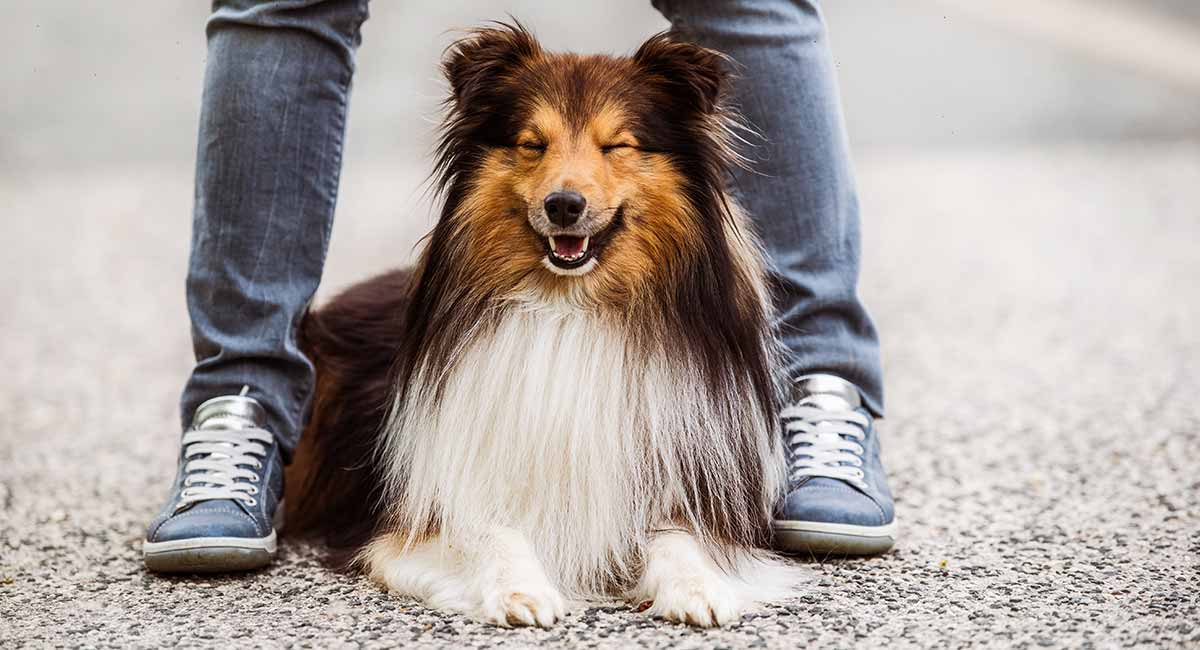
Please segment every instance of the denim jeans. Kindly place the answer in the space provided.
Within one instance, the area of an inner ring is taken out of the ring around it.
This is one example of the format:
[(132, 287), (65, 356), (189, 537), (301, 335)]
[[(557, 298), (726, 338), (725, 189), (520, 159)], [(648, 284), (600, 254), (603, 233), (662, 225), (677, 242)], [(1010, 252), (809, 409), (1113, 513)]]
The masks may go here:
[[(310, 403), (315, 368), (298, 348), (295, 331), (320, 282), (334, 213), (354, 59), (367, 9), (367, 0), (219, 1), (208, 23), (208, 56), (200, 123), (192, 245), (186, 287), (196, 363), (180, 401), (185, 428), (200, 402), (250, 386), (250, 395), (262, 403), (286, 458), (297, 442)], [(738, 199), (753, 217), (768, 250), (791, 376), (824, 371), (858, 384), (868, 407), (878, 415), (883, 405), (877, 334), (856, 293), (859, 264), (858, 206), (832, 62), (819, 9), (812, 2), (776, 0), (656, 0), (654, 4), (688, 40), (729, 54), (742, 68), (735, 95), (742, 112), (763, 134), (765, 141), (749, 154), (756, 160), (753, 172), (736, 171), (733, 186)]]

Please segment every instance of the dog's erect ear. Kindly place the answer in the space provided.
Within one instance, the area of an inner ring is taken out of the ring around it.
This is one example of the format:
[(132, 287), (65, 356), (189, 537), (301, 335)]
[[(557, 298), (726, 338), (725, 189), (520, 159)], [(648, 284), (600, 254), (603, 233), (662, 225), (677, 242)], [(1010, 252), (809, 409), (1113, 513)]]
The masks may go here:
[(651, 82), (664, 84), (670, 96), (686, 98), (688, 104), (703, 113), (711, 113), (720, 108), (731, 80), (731, 61), (719, 52), (677, 40), (670, 32), (663, 32), (651, 37), (635, 53), (633, 59), (650, 77)]
[(490, 88), (494, 87), (503, 76), (520, 66), (523, 62), (540, 55), (542, 51), (534, 36), (519, 23), (499, 23), (495, 26), (474, 30), (467, 36), (455, 42), (447, 49), (442, 63), (443, 72), (450, 84), (452, 92), (451, 100), (460, 106), (465, 106)]

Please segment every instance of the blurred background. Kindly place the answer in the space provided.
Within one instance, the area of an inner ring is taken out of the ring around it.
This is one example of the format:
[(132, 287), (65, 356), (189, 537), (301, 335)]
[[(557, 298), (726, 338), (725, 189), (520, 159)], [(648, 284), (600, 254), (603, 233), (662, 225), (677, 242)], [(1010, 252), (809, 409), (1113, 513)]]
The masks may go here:
[[(823, 4), (839, 66), (850, 134), (858, 151), (973, 147), (1088, 140), (1169, 139), (1200, 134), (1200, 60), (1200, 4), (1189, 0), (1095, 0), (982, 2), (858, 0)], [(5, 91), (0, 161), (6, 173), (29, 168), (126, 164), (191, 164), (203, 67), (206, 4), (141, 1), (124, 3), (120, 12), (107, 3), (7, 2), (3, 37), (8, 56), (0, 74)], [(625, 54), (667, 24), (646, 1), (575, 2), (458, 0), (445, 2), (377, 2), (365, 28), (351, 116), (348, 164), (388, 156), (421, 159), (430, 142), (429, 120), (436, 120), (443, 87), (435, 66), (453, 31), (510, 14), (529, 24), (550, 48)]]
[[(824, 3), (858, 175), (864, 222), (863, 296), (882, 333), (889, 410), (883, 442), (903, 533), (896, 551), (881, 560), (821, 565), (820, 599), (796, 605), (783, 629), (837, 646), (849, 645), (834, 624), (852, 625), (857, 641), (874, 647), (915, 630), (935, 630), (953, 646), (1002, 637), (1009, 644), (1197, 644), (1200, 589), (1200, 253), (1200, 3), (1193, 0), (857, 0)], [(192, 362), (183, 291), (192, 203), (192, 173), (205, 51), (203, 2), (4, 0), (0, 34), (0, 585), (0, 642), (8, 624), (50, 642), (81, 633), (98, 646), (135, 633), (146, 643), (232, 638), (230, 630), (202, 628), (206, 611), (187, 595), (206, 584), (153, 580), (137, 560), (142, 529), (165, 496), (178, 448), (177, 396)], [(340, 197), (322, 296), (380, 269), (406, 263), (431, 222), (424, 185), (443, 86), (436, 63), (455, 30), (512, 14), (554, 49), (626, 53), (667, 25), (645, 0), (375, 1), (359, 55)], [(239, 624), (287, 639), (288, 628), (264, 630), (258, 617), (286, 593), (301, 616), (348, 607), (391, 607), (359, 582), (321, 592), (332, 579), (286, 544), (281, 562), (253, 582), (211, 583), (246, 607)], [(166, 618), (160, 608), (193, 613), (170, 629), (138, 624)], [(309, 618), (315, 630), (343, 619)], [(78, 596), (80, 585), (106, 598)]]
[[(1200, 4), (1188, 0), (916, 1), (857, 0), (824, 6), (843, 90), (848, 128), (857, 159), (865, 166), (875, 157), (944, 151), (991, 151), (1090, 143), (1172, 143), (1200, 137)], [(149, 189), (137, 180), (150, 173), (173, 187), (154, 196), (158, 219), (185, 219), (190, 208), (190, 180), (203, 69), (205, 2), (124, 2), (118, 11), (110, 3), (7, 2), (0, 35), (6, 55), (1, 71), (0, 178), (26, 188), (51, 174), (122, 179), (131, 192)], [(667, 24), (644, 0), (467, 2), (377, 2), (366, 26), (352, 101), (339, 222), (335, 231), (328, 286), (345, 283), (343, 256), (353, 238), (395, 251), (396, 240), (383, 241), (365, 233), (396, 228), (398, 219), (420, 232), (428, 216), (421, 190), (444, 86), (435, 68), (442, 50), (460, 29), (510, 14), (528, 23), (551, 48), (626, 53)], [(6, 223), (18, 216), (7, 209)]]

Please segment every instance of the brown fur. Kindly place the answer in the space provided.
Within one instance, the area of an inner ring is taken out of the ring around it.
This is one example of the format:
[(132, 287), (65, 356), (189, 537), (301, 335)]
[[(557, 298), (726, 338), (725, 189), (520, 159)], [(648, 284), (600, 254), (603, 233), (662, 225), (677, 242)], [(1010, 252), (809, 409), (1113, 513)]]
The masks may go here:
[[(404, 337), (404, 316), (409, 300), (413, 272), (407, 269), (389, 272), (347, 289), (323, 308), (309, 313), (303, 323), (299, 343), (318, 369), (311, 416), (291, 464), (286, 471), (285, 532), (290, 534), (319, 533), (332, 548), (350, 550), (374, 531), (381, 493), (370, 462), (374, 439), (370, 434), (378, 429), (390, 403), (393, 386), (392, 366)], [(358, 435), (329, 435), (350, 431)]]
[[(318, 368), (313, 414), (288, 475), (288, 532), (316, 535), (351, 553), (383, 528), (401, 527), (418, 536), (434, 532), (437, 522), (395, 522), (387, 517), (403, 509), (385, 502), (375, 454), (376, 437), (395, 399), (400, 405), (419, 391), (439, 391), (439, 385), (412, 386), (417, 367), (447, 367), (469, 338), (486, 332), (501, 299), (519, 292), (567, 297), (623, 324), (646, 348), (666, 344), (702, 368), (714, 395), (749, 401), (772, 422), (777, 404), (768, 309), (763, 298), (753, 239), (725, 200), (724, 173), (737, 159), (726, 138), (731, 118), (724, 104), (729, 80), (722, 55), (663, 36), (652, 38), (631, 58), (547, 53), (523, 28), (503, 26), (479, 30), (450, 48), (443, 66), (452, 91), (436, 170), (447, 202), (416, 268), (388, 273), (351, 288), (306, 317), (301, 344)], [(747, 432), (746, 439), (729, 441), (743, 460), (739, 476), (692, 476), (696, 468), (684, 466), (678, 472), (700, 488), (678, 507), (700, 514), (711, 540), (737, 547), (762, 546), (769, 536), (763, 469), (753, 441), (763, 432)], [(565, 187), (582, 193), (607, 231), (600, 265), (583, 277), (563, 277), (542, 269), (546, 241), (531, 229), (528, 216), (548, 193)], [(725, 493), (714, 489), (713, 481), (733, 484)]]

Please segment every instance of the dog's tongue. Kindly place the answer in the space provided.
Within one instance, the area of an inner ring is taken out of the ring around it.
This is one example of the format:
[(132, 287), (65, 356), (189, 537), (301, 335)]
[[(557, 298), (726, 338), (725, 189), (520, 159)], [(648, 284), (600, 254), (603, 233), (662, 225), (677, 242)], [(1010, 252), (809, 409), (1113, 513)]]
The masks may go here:
[(585, 238), (581, 237), (565, 236), (557, 236), (553, 237), (555, 254), (562, 258), (572, 258), (578, 256), (583, 252), (585, 243)]

